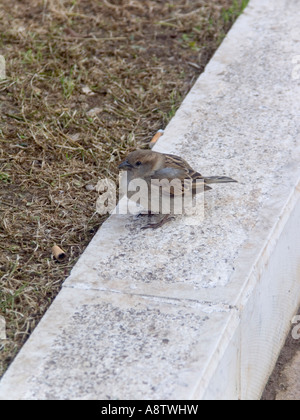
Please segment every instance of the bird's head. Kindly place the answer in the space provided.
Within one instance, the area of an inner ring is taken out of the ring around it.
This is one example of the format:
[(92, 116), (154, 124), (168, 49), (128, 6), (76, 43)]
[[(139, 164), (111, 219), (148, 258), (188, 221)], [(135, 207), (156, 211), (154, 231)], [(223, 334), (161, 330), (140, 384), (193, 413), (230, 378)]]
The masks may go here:
[(132, 178), (144, 178), (150, 176), (158, 169), (162, 166), (163, 162), (163, 156), (159, 153), (154, 152), (150, 150), (136, 150), (128, 155), (126, 159), (119, 165), (119, 169), (130, 172)]

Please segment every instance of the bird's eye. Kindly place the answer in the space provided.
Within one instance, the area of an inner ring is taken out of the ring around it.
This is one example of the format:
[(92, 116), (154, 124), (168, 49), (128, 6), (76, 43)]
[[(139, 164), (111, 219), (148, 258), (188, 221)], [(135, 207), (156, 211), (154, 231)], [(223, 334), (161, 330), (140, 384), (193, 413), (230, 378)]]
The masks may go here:
[(142, 163), (143, 162), (140, 161), (136, 162), (136, 166), (140, 166)]

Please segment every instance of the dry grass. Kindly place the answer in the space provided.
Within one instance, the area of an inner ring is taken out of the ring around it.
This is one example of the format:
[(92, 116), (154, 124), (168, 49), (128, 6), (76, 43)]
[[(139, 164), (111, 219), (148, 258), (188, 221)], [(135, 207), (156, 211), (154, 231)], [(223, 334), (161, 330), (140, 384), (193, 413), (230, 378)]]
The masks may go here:
[[(95, 185), (100, 176), (116, 178), (118, 162), (131, 150), (137, 147), (144, 147), (158, 129), (165, 126), (210, 58), (246, 2), (239, 0), (169, 0), (105, 0), (101, 1), (79, 0), (11, 0), (0, 5), (0, 54), (5, 55), (8, 79), (0, 82), (0, 273), (0, 315), (5, 317), (7, 324), (7, 339), (0, 349), (0, 376), (59, 291), (62, 283), (104, 219), (94, 213), (97, 196), (86, 185)], [(59, 265), (51, 257), (51, 247), (56, 243), (67, 252), (68, 259)]]

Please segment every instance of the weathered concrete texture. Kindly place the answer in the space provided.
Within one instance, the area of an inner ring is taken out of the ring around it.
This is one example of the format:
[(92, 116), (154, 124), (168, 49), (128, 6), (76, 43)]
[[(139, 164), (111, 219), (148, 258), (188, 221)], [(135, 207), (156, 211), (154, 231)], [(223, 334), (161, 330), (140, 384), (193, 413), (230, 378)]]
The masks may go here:
[(0, 398), (155, 398), (244, 399), (259, 398), (290, 328), (290, 321), (300, 305), (300, 138), (299, 134), (300, 96), (300, 78), (295, 70), (295, 57), (300, 56), (300, 0), (251, 0), (246, 12), (237, 22), (157, 144), (156, 151), (180, 154), (205, 175), (228, 175), (238, 180), (239, 184), (214, 187), (205, 197), (205, 219), (194, 226), (187, 226), (184, 216), (156, 231), (140, 231), (145, 221), (129, 216), (113, 215), (102, 227), (65, 283), (63, 290), (0, 384)]
[[(213, 313), (209, 316), (201, 311), (197, 302), (187, 301), (179, 302), (115, 293), (100, 292), (92, 290), (87, 291), (65, 288), (56, 300), (42, 322), (42, 338), (40, 328), (35, 331), (23, 356), (17, 359), (14, 365), (13, 380), (18, 384), (17, 389), (11, 388), (10, 381), (2, 381), (1, 392), (13, 398), (37, 399), (84, 399), (99, 398), (110, 399), (177, 398), (190, 398), (191, 384), (197, 383), (199, 372), (205, 368), (207, 351), (214, 351), (213, 345), (218, 339), (219, 330), (230, 311)], [(23, 391), (20, 395), (20, 385)], [(205, 342), (206, 349), (202, 348)]]

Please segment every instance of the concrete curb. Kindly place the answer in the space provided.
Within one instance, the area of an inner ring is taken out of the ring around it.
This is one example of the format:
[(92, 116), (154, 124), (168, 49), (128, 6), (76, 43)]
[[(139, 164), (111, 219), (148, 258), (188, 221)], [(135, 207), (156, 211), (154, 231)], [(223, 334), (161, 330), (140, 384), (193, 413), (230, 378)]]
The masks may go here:
[(179, 154), (205, 175), (227, 175), (240, 180), (238, 185), (223, 187), (217, 186), (205, 197), (205, 220), (195, 226), (187, 226), (183, 217), (157, 231), (140, 231), (141, 222), (130, 216), (112, 216), (101, 228), (65, 283), (63, 289), (0, 383), (0, 399), (258, 399), (274, 366), (300, 302), (300, 140), (299, 136), (300, 88), (296, 59), (300, 55), (299, 12), (300, 0), (251, 0), (245, 12), (238, 20), (156, 145), (154, 150)]

